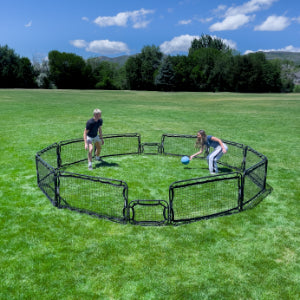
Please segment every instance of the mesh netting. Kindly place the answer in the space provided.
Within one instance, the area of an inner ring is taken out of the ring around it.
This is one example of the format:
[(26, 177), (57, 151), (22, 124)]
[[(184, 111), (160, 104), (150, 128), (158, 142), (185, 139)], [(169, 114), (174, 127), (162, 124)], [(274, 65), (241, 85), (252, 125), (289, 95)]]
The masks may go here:
[(141, 152), (144, 154), (154, 154), (152, 155), (159, 154), (161, 151), (161, 144), (159, 143), (143, 143), (141, 148)]
[(94, 214), (112, 219), (120, 220), (124, 220), (124, 210), (127, 206), (127, 186), (125, 182), (96, 177), (80, 175), (65, 172), (59, 175), (60, 183), (60, 188), (59, 192), (60, 198), (60, 207), (74, 209)]
[[(135, 134), (119, 135), (108, 135), (104, 136), (104, 146), (102, 147), (101, 154), (102, 157), (108, 156), (121, 155), (132, 154), (136, 154), (140, 153), (140, 138), (139, 134)], [(60, 167), (80, 162), (81, 161), (87, 160), (87, 151), (85, 150), (83, 138), (77, 139), (59, 142), (60, 152), (60, 160), (61, 164)]]
[(265, 189), (266, 175), (266, 161), (263, 161), (257, 165), (253, 167), (248, 169), (245, 174), (244, 181), (244, 204), (245, 204), (251, 201)]
[(207, 216), (226, 212), (238, 208), (239, 204), (239, 196), (240, 178), (239, 174), (231, 174), (233, 175), (222, 176), (218, 176), (195, 179), (173, 183), (170, 187), (172, 198), (170, 203), (172, 219), (174, 221), (190, 220)]
[(266, 158), (264, 155), (263, 155), (259, 153), (253, 149), (251, 147), (247, 146), (246, 156), (245, 167), (246, 170), (267, 159)]
[(219, 159), (219, 163), (235, 170), (241, 171), (243, 169), (244, 153), (244, 146), (241, 144), (236, 143), (228, 141), (224, 141), (228, 147), (228, 150), (226, 154), (222, 156), (220, 160)]
[(60, 151), (60, 166), (64, 166), (82, 161), (87, 160), (87, 152), (85, 149), (84, 144), (84, 140), (82, 139), (76, 139), (74, 140), (64, 141), (59, 143)]
[(163, 200), (135, 200), (130, 202), (129, 206), (130, 212), (130, 221), (134, 224), (140, 224), (145, 225), (150, 224), (154, 224), (158, 225), (167, 223), (169, 219), (169, 207), (167, 202)]
[[(190, 155), (200, 149), (195, 148), (196, 136), (194, 135), (178, 135), (164, 134), (162, 137), (162, 148), (164, 154), (177, 155)], [(223, 155), (218, 163), (235, 170), (242, 170), (243, 166), (244, 156), (244, 145), (237, 143), (228, 141), (224, 141), (228, 147), (228, 151), (229, 155)], [(211, 149), (207, 149), (208, 151), (196, 157), (205, 158), (210, 150)]]
[(56, 143), (55, 143), (38, 152), (38, 153), (35, 155), (39, 157), (44, 161), (50, 166), (55, 169), (58, 167), (57, 162), (58, 157), (57, 152), (57, 148), (58, 144)]
[(53, 168), (44, 161), (37, 155), (36, 158), (37, 178), (38, 185), (40, 188), (52, 203), (56, 206), (55, 193), (55, 180), (56, 172), (54, 168)]
[[(185, 155), (190, 155), (196, 151), (199, 150), (195, 148), (196, 135), (180, 135), (164, 134), (162, 137), (162, 152), (165, 154), (184, 156)], [(206, 155), (202, 154), (202, 158)]]
[(101, 152), (101, 156), (125, 155), (128, 154), (136, 154), (140, 153), (140, 135), (138, 134), (128, 134), (126, 135), (108, 135), (104, 137), (104, 141), (105, 143)]

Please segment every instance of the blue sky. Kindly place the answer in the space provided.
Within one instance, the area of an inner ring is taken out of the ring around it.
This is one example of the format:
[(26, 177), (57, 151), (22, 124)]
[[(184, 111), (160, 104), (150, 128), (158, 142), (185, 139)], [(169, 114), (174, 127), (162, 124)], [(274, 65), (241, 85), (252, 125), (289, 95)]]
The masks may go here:
[(177, 0), (128, 1), (120, 0), (87, 0), (83, 1), (75, 0), (54, 0), (50, 1), (42, 0), (0, 0), (0, 46), (8, 45), (19, 55), (33, 59), (46, 57), (49, 51), (54, 50), (76, 54), (86, 58), (105, 55), (111, 57), (139, 53), (144, 46), (149, 45), (159, 46), (162, 52), (173, 55), (178, 54), (186, 54), (192, 40), (206, 34), (220, 38), (230, 46), (242, 54), (252, 51), (265, 50), (280, 50), (296, 52), (300, 52), (300, 0), (243, 0), (221, 1)]

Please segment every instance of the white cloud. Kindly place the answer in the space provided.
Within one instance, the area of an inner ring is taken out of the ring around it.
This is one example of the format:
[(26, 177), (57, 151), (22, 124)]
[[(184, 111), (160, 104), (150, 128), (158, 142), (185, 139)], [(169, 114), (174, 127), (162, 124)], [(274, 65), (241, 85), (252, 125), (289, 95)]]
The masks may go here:
[(140, 21), (134, 22), (133, 27), (133, 28), (137, 29), (142, 28), (146, 28), (151, 21), (147, 20), (143, 20), (145, 21)]
[(235, 30), (244, 25), (248, 23), (251, 19), (252, 18), (243, 14), (237, 14), (239, 15), (230, 16), (226, 17), (222, 22), (219, 22), (215, 23), (209, 27), (210, 31), (218, 31), (231, 30)]
[(253, 13), (269, 8), (272, 4), (279, 0), (251, 0), (239, 6), (232, 6), (226, 9), (226, 6), (220, 4), (214, 12), (217, 13), (224, 10), (223, 21), (213, 24), (210, 28), (211, 32), (212, 31), (235, 30), (239, 28), (248, 23), (256, 17)]
[(96, 40), (91, 42), (90, 42), (86, 50), (90, 52), (102, 54), (106, 54), (104, 55), (110, 54), (129, 53), (129, 50), (126, 44), (122, 42), (105, 40)]
[(295, 22), (300, 23), (300, 17), (296, 17), (295, 19), (295, 17), (291, 19), (294, 23)]
[(255, 27), (255, 30), (258, 31), (281, 31), (288, 27), (291, 24), (290, 19), (284, 16), (277, 16), (273, 15), (268, 17), (265, 22), (264, 22), (260, 25)]
[(83, 22), (84, 21), (87, 21), (88, 23), (89, 19), (88, 17), (82, 17)]
[(291, 45), (287, 46), (286, 47), (279, 50), (278, 51), (294, 52), (300, 52), (300, 48), (295, 47)]
[(94, 21), (94, 23), (101, 27), (116, 26), (126, 27), (129, 22), (133, 23), (132, 24), (133, 28), (145, 28), (151, 22), (148, 20), (146, 20), (146, 15), (154, 13), (154, 10), (150, 10), (140, 9), (141, 10), (122, 12), (119, 13), (115, 16), (101, 16), (97, 17)]
[(177, 52), (188, 52), (189, 49), (191, 45), (191, 43), (194, 39), (198, 39), (201, 37), (197, 36), (186, 35), (182, 35), (180, 36), (175, 37), (170, 41), (166, 41), (160, 45), (160, 49), (163, 53), (168, 54), (174, 53)]
[(145, 19), (146, 15), (155, 13), (154, 12), (154, 10), (149, 10), (141, 9), (141, 10), (130, 12), (129, 15), (130, 20), (133, 22), (133, 28), (143, 28), (147, 27), (147, 26), (151, 21)]
[(296, 52), (300, 53), (300, 48), (295, 47), (291, 45), (285, 47), (284, 48), (274, 49), (260, 49), (256, 51), (249, 50), (245, 51), (245, 54), (253, 53), (258, 52)]
[(188, 20), (182, 20), (177, 23), (180, 25), (187, 25), (191, 23), (193, 21), (190, 19)]
[[(160, 49), (163, 53), (167, 54), (183, 52), (188, 52), (189, 49), (193, 40), (195, 39), (199, 39), (202, 37), (198, 36), (186, 35), (182, 35), (180, 36), (175, 37), (170, 41), (166, 41), (160, 45)], [(236, 49), (236, 43), (230, 40), (225, 39), (221, 39), (222, 41), (232, 49)], [(213, 36), (211, 37), (215, 38), (219, 37)]]
[(231, 40), (223, 39), (221, 37), (221, 39), (225, 44), (226, 45), (228, 46), (232, 49), (237, 49), (237, 45), (236, 42), (235, 42)]
[(71, 44), (77, 48), (83, 48), (87, 47), (88, 43), (84, 40), (74, 40), (69, 42), (71, 43)]
[(32, 26), (32, 21), (29, 21), (26, 25), (25, 23), (25, 27), (27, 27), (27, 28)]
[(126, 26), (128, 18), (128, 13), (120, 13), (113, 17), (104, 16), (102, 17), (98, 17), (94, 20), (94, 24), (95, 23), (101, 27), (114, 26)]
[(103, 55), (112, 55), (124, 53), (129, 53), (130, 51), (125, 43), (117, 41), (101, 40), (95, 40), (91, 42), (87, 42), (83, 40), (74, 40), (69, 43), (78, 48), (85, 48), (86, 52), (91, 52)]
[(215, 9), (214, 8), (213, 13), (218, 13), (226, 10), (227, 6), (225, 5), (220, 5)]
[(226, 12), (226, 16), (241, 14), (248, 14), (252, 13), (266, 9), (267, 9), (275, 2), (279, 0), (252, 0), (247, 2), (242, 5), (235, 7), (230, 7)]
[(196, 18), (184, 20), (181, 20), (177, 23), (180, 25), (186, 25), (190, 24), (194, 21), (196, 21), (204, 24), (207, 23), (211, 22), (213, 19), (212, 17), (206, 18), (200, 18), (194, 17)]
[(212, 21), (214, 19), (211, 17), (207, 18), (201, 18), (196, 20), (200, 22), (203, 23), (208, 23)]

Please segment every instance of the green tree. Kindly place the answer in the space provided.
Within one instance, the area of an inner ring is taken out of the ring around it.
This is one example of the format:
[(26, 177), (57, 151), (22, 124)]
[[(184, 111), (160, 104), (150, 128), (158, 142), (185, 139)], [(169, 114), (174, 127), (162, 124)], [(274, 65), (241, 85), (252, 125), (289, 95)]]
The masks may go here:
[(72, 89), (72, 88), (76, 89), (81, 88), (86, 88), (88, 82), (87, 77), (85, 73), (86, 69), (86, 64), (82, 57), (75, 55), (75, 54), (56, 51), (51, 51), (48, 56), (49, 58), (50, 78), (56, 86), (58, 88)]
[(127, 87), (130, 89), (134, 90), (138, 90), (142, 89), (142, 85), (141, 68), (142, 62), (139, 54), (135, 56), (132, 56), (127, 59), (125, 66), (126, 77), (127, 83)]
[(267, 92), (277, 92), (281, 90), (280, 69), (277, 65), (271, 62), (267, 61), (264, 53), (260, 52), (261, 53), (252, 53), (244, 56), (239, 55), (234, 57), (234, 65), (232, 71), (232, 77), (233, 87), (234, 91), (239, 92), (248, 92), (252, 93), (254, 92), (258, 93)]
[(189, 56), (191, 60), (192, 68), (190, 77), (193, 83), (194, 87), (198, 90), (203, 91), (208, 91), (215, 90), (218, 88), (214, 84), (214, 78), (216, 74), (214, 70), (216, 62), (222, 54), (220, 51), (214, 48), (200, 48), (200, 49), (193, 51)]
[(7, 44), (6, 46), (2, 47), (0, 47), (0, 87), (3, 88), (16, 87), (16, 83), (15, 83), (18, 71), (18, 62), (19, 58), (15, 53), (13, 49), (8, 48)]
[(35, 73), (32, 64), (28, 58), (21, 58), (17, 55), (13, 49), (10, 49), (7, 45), (0, 48), (0, 88), (30, 88), (35, 87)]
[(215, 61), (208, 78), (208, 85), (212, 91), (231, 91), (231, 84), (230, 79), (233, 63), (233, 57), (231, 53), (229, 52), (221, 52), (220, 54), (215, 57)]
[(202, 35), (200, 39), (195, 39), (192, 41), (188, 56), (190, 60), (191, 68), (189, 77), (191, 81), (194, 90), (207, 91), (224, 91), (230, 89), (229, 75), (232, 64), (232, 49), (224, 43), (221, 39), (212, 37), (208, 35)]
[(153, 45), (151, 46), (145, 46), (142, 50), (141, 55), (140, 53), (141, 65), (142, 89), (147, 90), (151, 90), (155, 89), (155, 85), (154, 82), (156, 74), (160, 65), (161, 61), (163, 55), (159, 48)]
[(204, 48), (211, 48), (215, 49), (219, 51), (226, 52), (231, 51), (230, 47), (225, 44), (220, 38), (214, 38), (209, 35), (205, 35), (203, 33), (199, 39), (194, 39), (191, 44), (191, 46), (189, 50), (189, 55), (190, 55), (195, 51)]
[(35, 77), (35, 72), (33, 66), (28, 58), (24, 57), (23, 57), (19, 59), (18, 68), (17, 78), (16, 79), (18, 83), (18, 87), (23, 88), (33, 88), (37, 86), (36, 84)]
[(192, 68), (191, 60), (190, 57), (183, 55), (179, 55), (175, 56), (170, 56), (170, 59), (172, 63), (174, 71), (174, 86), (175, 90), (182, 91), (188, 91), (193, 90), (192, 82), (190, 76)]
[(159, 90), (169, 91), (174, 89), (175, 81), (175, 74), (170, 56), (167, 56), (163, 58), (161, 65), (155, 78), (155, 85), (157, 86)]
[(33, 67), (35, 72), (37, 76), (36, 81), (38, 87), (40, 88), (44, 88), (46, 89), (51, 88), (51, 82), (49, 77), (50, 75), (49, 68), (48, 59), (44, 58), (34, 57), (33, 62)]
[(106, 61), (102, 61), (98, 63), (93, 72), (96, 80), (96, 84), (95, 87), (101, 89), (120, 89), (122, 88), (122, 84), (120, 80), (120, 76), (121, 69), (118, 65), (118, 64)]
[(127, 89), (128, 87), (127, 88), (126, 72), (125, 65), (123, 65), (119, 67), (118, 70), (117, 74), (115, 79), (116, 81), (117, 86), (121, 89)]
[(160, 47), (152, 46), (147, 46), (143, 47), (141, 53), (129, 58), (126, 63), (125, 68), (126, 72), (126, 76), (129, 88), (132, 89), (155, 90), (155, 85), (154, 81), (163, 55), (159, 48)]
[[(281, 91), (284, 92), (291, 92), (293, 91), (295, 86), (294, 81), (296, 69), (295, 67), (295, 63), (291, 61), (287, 60), (282, 60), (281, 63), (280, 70), (281, 68), (281, 78), (282, 86)], [(280, 63), (277, 59), (277, 61), (273, 62), (278, 65)]]

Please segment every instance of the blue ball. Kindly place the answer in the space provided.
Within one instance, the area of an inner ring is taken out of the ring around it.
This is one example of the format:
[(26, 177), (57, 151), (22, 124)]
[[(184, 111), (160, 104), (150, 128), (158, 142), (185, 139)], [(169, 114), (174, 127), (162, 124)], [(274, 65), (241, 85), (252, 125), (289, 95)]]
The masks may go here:
[(181, 159), (181, 163), (185, 165), (189, 164), (189, 160), (190, 161), (188, 156), (183, 156)]

